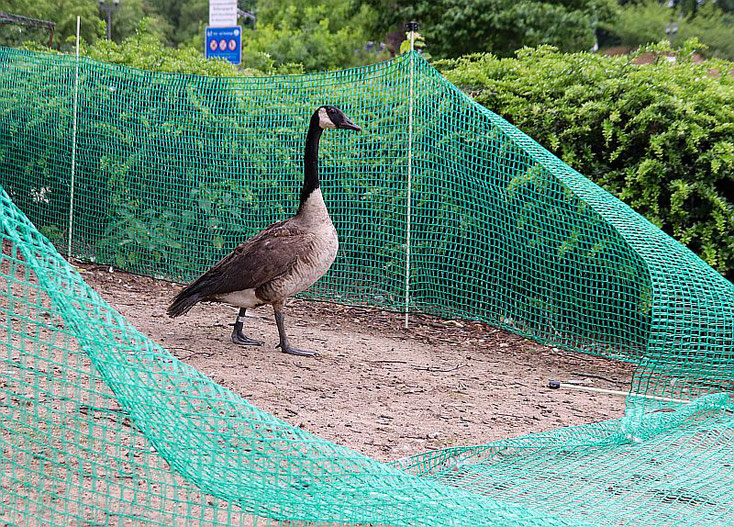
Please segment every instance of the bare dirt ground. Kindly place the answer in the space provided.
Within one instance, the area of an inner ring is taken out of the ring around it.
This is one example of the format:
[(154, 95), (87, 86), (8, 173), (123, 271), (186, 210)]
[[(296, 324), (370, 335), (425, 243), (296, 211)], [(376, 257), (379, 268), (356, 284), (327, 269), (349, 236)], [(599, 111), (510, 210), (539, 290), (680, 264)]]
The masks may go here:
[(293, 345), (319, 352), (317, 359), (288, 356), (276, 349), (277, 333), (269, 305), (255, 310), (245, 324), (246, 335), (266, 341), (263, 347), (243, 347), (232, 344), (229, 339), (236, 312), (232, 307), (208, 304), (195, 307), (187, 316), (173, 321), (165, 315), (165, 307), (181, 287), (170, 283), (120, 272), (94, 265), (80, 265), (85, 280), (139, 329), (178, 357), (259, 407), (299, 427), (380, 460), (393, 460), (431, 449), (479, 443), (623, 416), (624, 397), (573, 390), (549, 390), (548, 379), (577, 382), (587, 386), (619, 390), (629, 388), (632, 365), (549, 348), (479, 323), (413, 315), (410, 330), (402, 329), (402, 315), (369, 309), (294, 300), (288, 307), (287, 325)]

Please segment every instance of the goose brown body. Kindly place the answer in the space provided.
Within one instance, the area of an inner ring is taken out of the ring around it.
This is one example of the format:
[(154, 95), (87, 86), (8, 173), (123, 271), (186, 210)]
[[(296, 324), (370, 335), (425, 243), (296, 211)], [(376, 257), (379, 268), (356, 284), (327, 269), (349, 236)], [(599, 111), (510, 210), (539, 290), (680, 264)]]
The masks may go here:
[(312, 193), (299, 214), (286, 221), (275, 223), (243, 243), (193, 283), (189, 287), (199, 287), (209, 295), (201, 300), (218, 301), (245, 308), (285, 301), (290, 297), (309, 288), (328, 271), (336, 256), (339, 245), (337, 232), (330, 218), (320, 190), (318, 189)]

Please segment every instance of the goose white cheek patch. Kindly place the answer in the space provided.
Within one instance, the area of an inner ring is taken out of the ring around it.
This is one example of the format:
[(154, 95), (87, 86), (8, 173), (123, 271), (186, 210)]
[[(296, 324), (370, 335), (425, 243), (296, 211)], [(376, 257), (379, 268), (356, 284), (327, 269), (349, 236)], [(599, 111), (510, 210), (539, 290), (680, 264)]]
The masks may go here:
[(329, 117), (327, 112), (323, 107), (319, 111), (319, 115), (320, 127), (323, 129), (336, 129), (336, 127)]

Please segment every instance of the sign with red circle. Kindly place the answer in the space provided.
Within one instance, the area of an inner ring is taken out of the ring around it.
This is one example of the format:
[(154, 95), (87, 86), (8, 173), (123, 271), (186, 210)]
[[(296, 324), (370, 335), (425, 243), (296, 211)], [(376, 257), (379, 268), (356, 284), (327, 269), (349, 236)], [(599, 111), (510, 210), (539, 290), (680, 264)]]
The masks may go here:
[(236, 65), (241, 64), (242, 36), (242, 29), (238, 26), (232, 27), (207, 27), (205, 31), (205, 54), (206, 58), (223, 58)]

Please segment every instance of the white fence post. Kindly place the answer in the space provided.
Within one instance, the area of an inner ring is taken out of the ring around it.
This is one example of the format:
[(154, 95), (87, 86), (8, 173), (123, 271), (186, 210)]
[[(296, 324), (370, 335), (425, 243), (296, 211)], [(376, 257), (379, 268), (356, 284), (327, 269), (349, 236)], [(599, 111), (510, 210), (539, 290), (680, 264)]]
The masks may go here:
[(411, 22), (409, 31), (410, 49), (410, 65), (409, 98), (408, 133), (407, 172), (407, 218), (406, 241), (405, 293), (405, 329), (409, 327), (410, 280), (411, 262), (411, 250), (412, 196), (412, 167), (413, 133), (414, 91), (414, 43), (415, 25)]
[(77, 148), (76, 134), (77, 130), (78, 87), (79, 81), (79, 60), (80, 38), (80, 16), (77, 16), (76, 39), (76, 62), (73, 107), (72, 147), (71, 168), (70, 197), (68, 228), (67, 258), (71, 259), (72, 253), (73, 221), (75, 182), (76, 152)]

